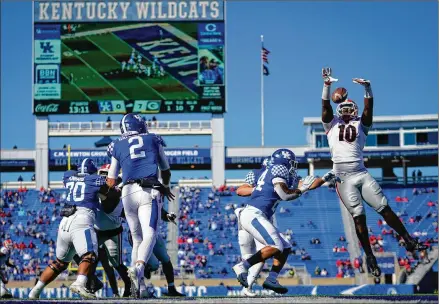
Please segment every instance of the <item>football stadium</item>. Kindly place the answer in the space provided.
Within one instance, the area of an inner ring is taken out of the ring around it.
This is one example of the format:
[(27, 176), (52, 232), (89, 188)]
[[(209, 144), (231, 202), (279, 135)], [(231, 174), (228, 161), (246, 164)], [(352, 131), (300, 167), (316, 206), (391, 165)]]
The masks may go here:
[[(0, 296), (3, 303), (322, 303), (438, 303), (438, 151), (437, 76), (438, 2), (298, 2), (198, 0), (120, 1), (68, 1), (2, 2), (1, 88), (0, 209)], [(374, 16), (355, 29), (359, 19)]]

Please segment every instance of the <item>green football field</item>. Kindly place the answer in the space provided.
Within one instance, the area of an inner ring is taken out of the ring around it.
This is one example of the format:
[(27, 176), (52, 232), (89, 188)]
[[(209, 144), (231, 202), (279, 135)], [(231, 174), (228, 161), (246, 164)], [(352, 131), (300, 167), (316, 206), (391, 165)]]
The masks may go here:
[[(62, 100), (85, 100), (89, 101), (100, 100), (189, 100), (198, 99), (197, 94), (188, 88), (181, 82), (165, 71), (164, 76), (156, 77), (148, 77), (144, 74), (137, 74), (132, 71), (122, 71), (121, 63), (129, 60), (133, 47), (110, 31), (97, 34), (93, 31), (88, 35), (84, 31), (80, 37), (63, 37), (62, 42), (62, 62), (61, 66), (62, 84)], [(142, 55), (142, 64), (146, 66), (152, 66), (152, 62)]]

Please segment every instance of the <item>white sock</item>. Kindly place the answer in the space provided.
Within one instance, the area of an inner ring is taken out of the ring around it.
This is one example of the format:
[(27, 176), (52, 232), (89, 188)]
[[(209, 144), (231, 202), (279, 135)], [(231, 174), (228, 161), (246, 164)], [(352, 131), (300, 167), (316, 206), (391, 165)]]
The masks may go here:
[(137, 270), (137, 276), (139, 277), (143, 277), (144, 275), (145, 264), (143, 263), (138, 262), (135, 266)]
[(272, 281), (278, 280), (277, 279), (277, 278), (279, 274), (279, 273), (271, 271), (270, 270), (268, 278)]
[(37, 283), (34, 287), (34, 289), (38, 290), (42, 290), (46, 285), (45, 283), (39, 280), (38, 281)]
[(249, 272), (247, 280), (248, 281), (249, 289), (251, 289), (262, 268), (264, 264), (265, 263), (261, 262), (254, 265), (249, 268)]
[(88, 276), (84, 275), (81, 274), (77, 276), (76, 282), (80, 284), (79, 285), (86, 287), (85, 286), (87, 282), (87, 277)]

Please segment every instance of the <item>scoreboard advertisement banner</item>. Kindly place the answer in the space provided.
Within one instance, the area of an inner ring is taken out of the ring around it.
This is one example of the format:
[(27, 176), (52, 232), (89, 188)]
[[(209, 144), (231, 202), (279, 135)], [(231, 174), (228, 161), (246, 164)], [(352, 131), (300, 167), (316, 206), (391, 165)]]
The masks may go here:
[(225, 33), (223, 0), (125, 1), (34, 1), (34, 115), (61, 114), (122, 114), (132, 112), (146, 114), (169, 113), (225, 113)]

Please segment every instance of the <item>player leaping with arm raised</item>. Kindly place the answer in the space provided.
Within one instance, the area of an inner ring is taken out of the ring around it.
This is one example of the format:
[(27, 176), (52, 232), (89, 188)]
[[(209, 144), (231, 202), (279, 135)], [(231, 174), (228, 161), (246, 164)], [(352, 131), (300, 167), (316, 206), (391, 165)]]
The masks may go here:
[(354, 77), (353, 82), (361, 85), (365, 88), (364, 103), (364, 110), (362, 116), (358, 117), (358, 107), (354, 101), (347, 99), (347, 91), (339, 89), (335, 91), (345, 92), (341, 99), (336, 100), (338, 104), (335, 117), (330, 102), (330, 85), (338, 80), (331, 77), (331, 68), (323, 68), (322, 73), (324, 84), (322, 95), (322, 122), (327, 135), (333, 164), (333, 171), (340, 180), (336, 184), (337, 193), (354, 220), (357, 236), (366, 255), (366, 260), (369, 271), (376, 277), (380, 276), (381, 272), (370, 245), (365, 212), (363, 206), (363, 200), (384, 218), (388, 225), (394, 229), (404, 239), (407, 251), (422, 250), (426, 248), (411, 237), (397, 216), (388, 205), (387, 199), (378, 183), (368, 172), (363, 161), (363, 151), (367, 135), (373, 121), (373, 95), (370, 81)]

